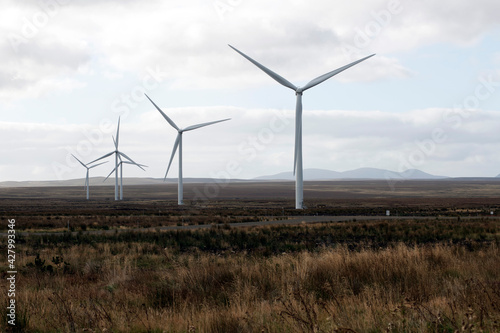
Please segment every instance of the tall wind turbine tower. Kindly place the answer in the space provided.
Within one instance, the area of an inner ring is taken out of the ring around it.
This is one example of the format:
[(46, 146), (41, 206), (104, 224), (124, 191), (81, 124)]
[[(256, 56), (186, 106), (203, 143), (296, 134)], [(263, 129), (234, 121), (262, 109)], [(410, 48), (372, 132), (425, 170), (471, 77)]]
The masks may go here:
[(183, 205), (183, 186), (182, 163), (182, 133), (217, 123), (225, 121), (230, 120), (230, 118), (221, 120), (198, 124), (189, 126), (183, 129), (178, 127), (149, 97), (145, 93), (146, 96), (165, 119), (172, 127), (178, 131), (178, 134), (176, 139), (166, 173), (164, 179), (166, 179), (169, 170), (173, 159), (178, 148), (179, 150), (179, 157), (178, 194), (178, 205)]
[(230, 45), (229, 46), (234, 50), (259, 68), (280, 84), (295, 91), (296, 97), (295, 133), (294, 166), (294, 173), (296, 177), (296, 209), (303, 209), (303, 176), (302, 153), (302, 95), (304, 91), (317, 85), (332, 77), (353, 66), (375, 55), (373, 54), (332, 71), (318, 77), (312, 80), (302, 87), (296, 86), (281, 76), (264, 66)]

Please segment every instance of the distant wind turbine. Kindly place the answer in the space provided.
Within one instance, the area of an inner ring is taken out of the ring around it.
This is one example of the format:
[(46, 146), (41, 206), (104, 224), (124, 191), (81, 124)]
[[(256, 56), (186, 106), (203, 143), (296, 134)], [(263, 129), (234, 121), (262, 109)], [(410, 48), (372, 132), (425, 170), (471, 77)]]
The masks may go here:
[(234, 50), (263, 71), (280, 84), (295, 91), (296, 95), (295, 137), (294, 162), (294, 173), (296, 177), (296, 209), (303, 209), (303, 177), (302, 154), (302, 95), (304, 91), (317, 85), (339, 73), (375, 55), (373, 54), (318, 77), (312, 80), (302, 87), (298, 87), (293, 84), (281, 76), (274, 72), (264, 66), (230, 45), (229, 46)]
[(72, 154), (73, 157), (83, 166), (87, 169), (86, 176), (85, 186), (86, 190), (86, 199), (89, 200), (89, 185), (90, 187), (89, 180), (89, 170), (92, 168), (96, 167), (105, 163), (108, 161), (104, 162), (90, 166), (86, 165), (75, 156)]
[(224, 121), (230, 120), (230, 118), (204, 123), (193, 125), (182, 129), (177, 126), (145, 93), (146, 96), (172, 127), (178, 131), (178, 134), (176, 139), (168, 166), (164, 179), (166, 179), (169, 170), (173, 159), (176, 152), (179, 147), (179, 159), (178, 192), (178, 205), (183, 205), (183, 187), (182, 164), (182, 136), (183, 132), (189, 131)]
[[(122, 161), (120, 157), (120, 162), (118, 163), (120, 178), (120, 183), (119, 188), (120, 186), (120, 200), (123, 200), (123, 164), (126, 164), (135, 165), (141, 168), (144, 167), (148, 167), (145, 165), (134, 163), (127, 161)], [(116, 172), (117, 168), (116, 166), (108, 175), (104, 180), (105, 181), (114, 173), (112, 172)]]
[[(145, 171), (145, 169), (141, 166), (135, 162), (125, 154), (121, 152), (118, 150), (119, 140), (120, 119), (119, 117), (116, 136), (116, 141), (114, 137), (113, 136), (113, 141), (115, 146), (115, 150), (89, 163), (90, 164), (115, 154), (115, 167), (114, 172), (118, 169), (119, 160), (122, 161), (121, 157), (123, 157), (133, 164), (137, 165), (140, 168)], [(115, 172), (115, 200), (119, 200), (118, 193), (118, 172)], [(121, 191), (120, 200), (124, 199), (123, 198), (123, 191), (121, 187), (120, 188), (120, 193)]]

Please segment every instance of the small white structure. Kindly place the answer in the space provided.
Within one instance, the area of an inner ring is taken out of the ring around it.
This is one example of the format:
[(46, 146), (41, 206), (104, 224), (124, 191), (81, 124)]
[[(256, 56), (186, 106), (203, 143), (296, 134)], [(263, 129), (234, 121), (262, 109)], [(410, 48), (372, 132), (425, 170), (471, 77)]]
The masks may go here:
[(386, 210), (386, 216), (390, 216), (390, 210)]

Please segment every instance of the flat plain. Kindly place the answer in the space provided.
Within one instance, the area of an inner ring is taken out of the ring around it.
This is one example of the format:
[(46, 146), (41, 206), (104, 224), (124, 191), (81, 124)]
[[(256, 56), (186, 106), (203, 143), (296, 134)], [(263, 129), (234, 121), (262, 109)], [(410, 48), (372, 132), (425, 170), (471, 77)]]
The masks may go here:
[[(3, 233), (7, 230), (7, 219), (15, 219), (17, 236), (16, 261), (19, 279), (17, 290), (17, 324), (14, 329), (5, 323), (6, 313), (2, 310), (2, 328), (20, 332), (436, 332), (474, 331), (495, 332), (500, 331), (500, 181), (495, 179), (464, 179), (460, 180), (406, 181), (391, 184), (385, 181), (345, 181), (305, 182), (305, 210), (294, 210), (294, 183), (286, 182), (185, 184), (185, 206), (176, 206), (177, 188), (176, 184), (124, 186), (124, 201), (114, 202), (114, 187), (97, 186), (91, 187), (91, 200), (85, 200), (83, 187), (0, 188), (0, 211)], [(6, 277), (7, 261), (0, 263), (3, 282)], [(6, 254), (6, 237), (1, 238), (0, 249)], [(1, 292), (2, 304), (8, 296)]]
[(84, 187), (30, 187), (0, 188), (0, 215), (4, 218), (18, 218), (18, 229), (51, 230), (69, 226), (76, 231), (82, 228), (146, 227), (194, 222), (214, 223), (235, 222), (252, 219), (257, 221), (265, 218), (281, 216), (311, 216), (315, 215), (350, 216), (363, 216), (384, 215), (388, 209), (393, 216), (483, 216), (500, 214), (500, 179), (467, 179), (461, 180), (405, 181), (394, 183), (380, 180), (366, 181), (341, 181), (305, 182), (304, 194), (307, 210), (294, 210), (294, 182), (258, 182), (185, 184), (185, 206), (177, 206), (177, 188), (176, 184), (124, 186), (124, 201), (114, 201), (114, 186), (95, 186), (91, 188), (91, 199), (86, 201)]

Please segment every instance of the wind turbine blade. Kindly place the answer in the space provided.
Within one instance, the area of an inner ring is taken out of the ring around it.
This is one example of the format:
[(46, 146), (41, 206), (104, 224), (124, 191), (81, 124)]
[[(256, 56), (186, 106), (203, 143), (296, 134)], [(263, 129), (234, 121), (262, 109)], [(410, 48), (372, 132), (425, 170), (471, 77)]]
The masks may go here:
[(108, 161), (104, 161), (106, 162), (103, 162), (93, 165), (87, 168), (89, 168), (90, 169), (106, 163), (108, 163)]
[(112, 134), (112, 137), (116, 151), (118, 149), (117, 142), (115, 139), (115, 138)]
[(86, 165), (82, 162), (75, 156), (72, 154), (71, 154), (80, 164), (86, 168), (87, 168), (87, 165)]
[(140, 168), (144, 171), (146, 170), (142, 167), (148, 167), (148, 166), (136, 163), (133, 163), (128, 161), (124, 161), (119, 163), (120, 165), (124, 164), (135, 165)]
[(119, 137), (120, 121), (120, 116), (118, 122), (117, 131), (115, 145), (116, 149), (118, 150), (119, 141)]
[(228, 46), (251, 62), (271, 77), (276, 81), (282, 85), (296, 91), (298, 88), (290, 82), (278, 74), (269, 69), (264, 66), (230, 45)]
[(304, 91), (321, 83), (335, 75), (336, 75), (349, 68), (371, 57), (375, 55), (376, 54), (372, 54), (372, 55), (366, 57), (339, 68), (335, 70), (320, 76), (314, 79), (309, 82), (303, 87), (302, 86), (302, 91)]
[(100, 160), (109, 156), (110, 156), (116, 152), (111, 152), (99, 158), (88, 163), (89, 164), (91, 164)]
[(124, 161), (119, 164), (124, 164), (135, 165), (141, 167), (149, 167), (146, 165), (135, 163), (133, 163), (128, 161)]
[[(139, 165), (139, 164), (134, 161), (129, 157), (125, 154), (121, 152), (118, 152), (118, 156), (120, 157), (120, 155), (121, 155), (127, 159), (132, 163), (135, 164), (145, 171), (145, 169), (144, 169), (140, 166)], [(121, 157), (120, 160), (120, 164), (125, 162), (123, 162), (121, 161)]]
[(190, 126), (184, 129), (183, 131), (188, 131), (196, 129), (207, 126), (213, 124), (221, 122), (230, 120), (232, 118), (228, 118), (226, 119), (215, 121), (204, 123), (199, 124)]
[(179, 145), (180, 138), (182, 134), (180, 132), (177, 136), (176, 140), (174, 144), (173, 150), (171, 156), (166, 173), (164, 179), (166, 179), (167, 175), (171, 165), (173, 159), (177, 149)]
[(162, 115), (172, 127), (173, 127), (178, 131), (180, 130), (178, 126), (156, 105), (149, 97), (146, 93), (145, 95), (156, 108)]
[(118, 151), (118, 156), (120, 160), (119, 164), (120, 163), (122, 163), (122, 161), (120, 157), (120, 155), (121, 155), (130, 161), (130, 162), (135, 163), (134, 161), (125, 154), (121, 152)]
[(116, 167), (114, 168), (113, 169), (103, 181), (104, 182), (116, 171)]

